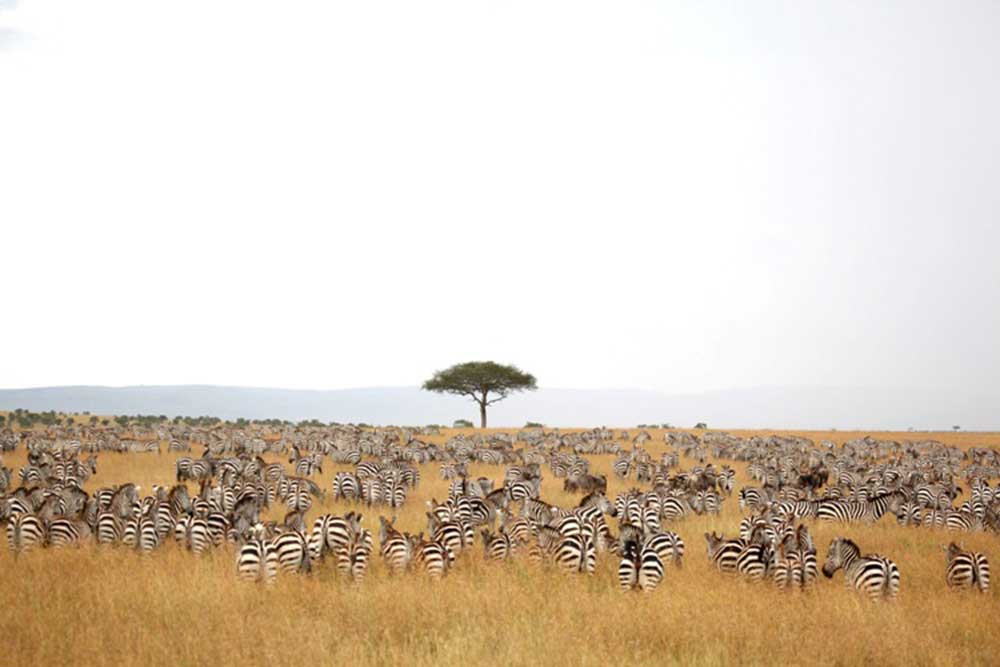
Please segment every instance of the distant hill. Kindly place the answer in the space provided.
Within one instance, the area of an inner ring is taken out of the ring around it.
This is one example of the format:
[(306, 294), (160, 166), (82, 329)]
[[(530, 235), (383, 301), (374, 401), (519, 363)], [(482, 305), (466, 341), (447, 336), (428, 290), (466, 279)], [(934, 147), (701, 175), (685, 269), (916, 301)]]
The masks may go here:
[[(904, 430), (908, 428), (946, 430), (957, 424), (966, 430), (987, 430), (1000, 428), (1000, 400), (925, 389), (806, 387), (765, 387), (673, 396), (645, 390), (591, 390), (544, 388), (532, 393), (518, 394), (490, 408), (490, 426), (522, 426), (528, 420), (552, 426), (634, 426), (641, 423), (665, 423), (689, 427), (702, 420), (713, 428), (818, 428)], [(102, 414), (210, 415), (226, 419), (245, 418), (315, 419), (329, 421), (381, 424), (449, 424), (461, 417), (477, 422), (478, 411), (472, 401), (424, 392), (415, 387), (388, 387), (319, 391), (197, 385), (193, 386), (135, 386), (125, 387), (73, 386), (0, 390), (0, 409), (50, 410)]]

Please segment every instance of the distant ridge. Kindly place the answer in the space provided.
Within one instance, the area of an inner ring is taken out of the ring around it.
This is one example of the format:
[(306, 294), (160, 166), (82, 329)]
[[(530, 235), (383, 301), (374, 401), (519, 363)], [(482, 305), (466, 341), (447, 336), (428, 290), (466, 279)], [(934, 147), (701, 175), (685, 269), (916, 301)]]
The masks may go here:
[[(490, 426), (522, 426), (529, 420), (552, 426), (631, 426), (646, 422), (690, 427), (703, 420), (712, 428), (767, 428), (780, 429), (949, 430), (955, 424), (966, 430), (987, 430), (1000, 428), (999, 398), (964, 395), (952, 391), (915, 388), (762, 387), (677, 395), (641, 390), (598, 390), (543, 388), (535, 392), (516, 395), (490, 408)], [(424, 392), (415, 387), (381, 387), (335, 390), (305, 390), (195, 385), (169, 386), (68, 386), (0, 390), (0, 409), (52, 410), (101, 414), (154, 414), (258, 419), (271, 418), (382, 424), (450, 424), (459, 417), (476, 421), (477, 410), (471, 401)]]

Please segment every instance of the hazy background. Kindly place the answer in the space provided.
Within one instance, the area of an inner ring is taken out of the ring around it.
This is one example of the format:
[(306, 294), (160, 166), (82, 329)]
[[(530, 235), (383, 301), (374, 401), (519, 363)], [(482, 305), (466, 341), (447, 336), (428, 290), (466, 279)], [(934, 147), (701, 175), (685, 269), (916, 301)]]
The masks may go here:
[[(983, 421), (977, 402), (945, 392), (911, 388), (902, 397), (897, 390), (878, 388), (862, 391), (845, 387), (757, 387), (750, 389), (673, 395), (641, 390), (597, 390), (544, 388), (532, 393), (515, 395), (489, 409), (490, 426), (520, 427), (530, 420), (550, 426), (624, 426), (655, 423), (689, 428), (702, 421), (712, 429), (736, 427), (772, 429), (791, 428), (883, 430), (947, 430), (957, 424), (965, 430), (987, 430), (995, 427), (996, 421)], [(402, 425), (451, 424), (462, 417), (478, 425), (478, 407), (468, 399), (426, 393), (415, 387), (392, 387), (318, 391), (237, 387), (191, 386), (147, 386), (143, 387), (67, 387), (0, 390), (0, 408), (20, 407), (31, 410), (88, 411), (96, 415), (139, 414), (265, 419), (271, 418)]]
[[(644, 390), (670, 396), (710, 395), (726, 425), (742, 424), (746, 399), (785, 387), (766, 419), (774, 425), (919, 427), (925, 421), (999, 427), (1000, 213), (1000, 4), (993, 2), (697, 2), (341, 2), (0, 0), (0, 379), (0, 386), (212, 384), (310, 389), (416, 386), (436, 369), (473, 358), (515, 363), (537, 375), (543, 387)], [(605, 420), (577, 402), (579, 422), (630, 420), (637, 397)], [(426, 422), (457, 417), (445, 398), (426, 397)], [(842, 392), (859, 406), (847, 415), (828, 400), (800, 388)], [(665, 411), (648, 420), (681, 420)]]

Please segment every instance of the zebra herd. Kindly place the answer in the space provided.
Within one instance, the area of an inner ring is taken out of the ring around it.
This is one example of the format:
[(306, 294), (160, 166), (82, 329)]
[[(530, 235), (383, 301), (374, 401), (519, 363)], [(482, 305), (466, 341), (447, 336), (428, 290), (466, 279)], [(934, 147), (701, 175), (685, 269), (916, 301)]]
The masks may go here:
[[(272, 583), (281, 575), (308, 575), (327, 562), (344, 578), (363, 583), (374, 559), (392, 576), (418, 572), (439, 579), (477, 553), (491, 563), (523, 558), (567, 573), (595, 574), (602, 559), (614, 558), (619, 589), (651, 593), (664, 581), (668, 566), (682, 572), (686, 545), (677, 530), (691, 516), (718, 517), (736, 490), (735, 462), (744, 462), (752, 482), (735, 493), (743, 516), (735, 538), (705, 532), (707, 561), (721, 573), (754, 582), (769, 582), (782, 591), (815, 589), (820, 571), (829, 578), (842, 569), (846, 585), (875, 599), (894, 599), (900, 590), (900, 569), (889, 557), (864, 553), (852, 539), (841, 536), (830, 542), (821, 569), (810, 522), (875, 523), (892, 514), (901, 526), (996, 533), (1000, 530), (1000, 496), (989, 481), (1000, 476), (1000, 459), (993, 449), (978, 448), (965, 452), (934, 442), (899, 443), (865, 438), (841, 446), (779, 436), (742, 438), (716, 433), (666, 433), (664, 454), (652, 456), (648, 434), (624, 445), (608, 430), (564, 434), (541, 431), (452, 438), (441, 444), (421, 441), (416, 431), (337, 428), (285, 432), (279, 440), (240, 434), (181, 439), (167, 432), (168, 450), (185, 454), (174, 461), (174, 483), (153, 487), (147, 495), (134, 482), (84, 490), (98, 469), (98, 446), (73, 440), (5, 433), (6, 451), (27, 450), (26, 464), (16, 472), (0, 464), (0, 515), (12, 553), (93, 543), (103, 547), (121, 545), (149, 555), (171, 541), (197, 557), (232, 544), (239, 579)], [(952, 542), (946, 549), (945, 581), (953, 589), (989, 591), (989, 566), (986, 556)], [(395, 517), (421, 483), (421, 465), (435, 462), (448, 486), (448, 497), (426, 501), (423, 531), (402, 531)], [(594, 454), (612, 454), (611, 472), (617, 483), (635, 485), (609, 498), (607, 477), (591, 469)], [(542, 498), (544, 477), (562, 479), (563, 497), (579, 498), (565, 505)], [(308, 523), (307, 513), (331, 501), (354, 507), (344, 514), (323, 513)], [(470, 475), (470, 463), (504, 468), (496, 478)], [(339, 466), (326, 489), (317, 480), (326, 464)], [(364, 523), (365, 513), (378, 516), (377, 539)], [(142, 440), (131, 452), (161, 451)], [(189, 456), (192, 442), (205, 447), (201, 457)], [(958, 507), (962, 483), (971, 491)], [(266, 519), (282, 506), (282, 519)], [(682, 460), (698, 463), (685, 471)], [(287, 461), (264, 459), (287, 454)]]

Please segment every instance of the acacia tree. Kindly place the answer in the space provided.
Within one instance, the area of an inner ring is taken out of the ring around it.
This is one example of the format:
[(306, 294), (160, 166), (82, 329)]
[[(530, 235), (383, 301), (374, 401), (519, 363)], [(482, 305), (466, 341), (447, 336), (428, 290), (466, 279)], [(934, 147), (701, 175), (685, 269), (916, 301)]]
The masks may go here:
[(504, 399), (512, 393), (525, 390), (535, 390), (537, 386), (535, 377), (513, 366), (488, 362), (468, 362), (455, 365), (445, 370), (435, 372), (434, 376), (423, 384), (423, 390), (467, 396), (473, 399), (480, 406), (481, 428), (487, 428), (487, 407)]

